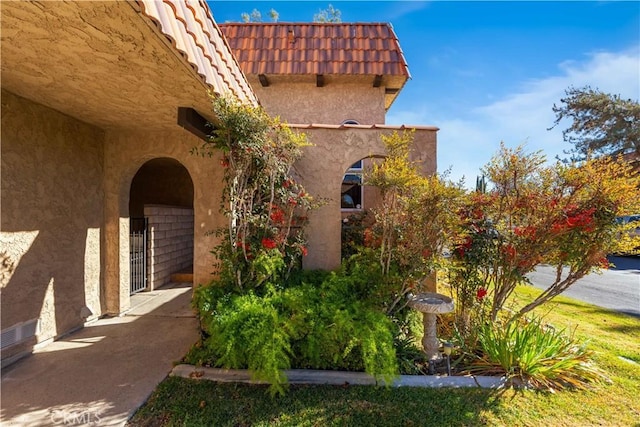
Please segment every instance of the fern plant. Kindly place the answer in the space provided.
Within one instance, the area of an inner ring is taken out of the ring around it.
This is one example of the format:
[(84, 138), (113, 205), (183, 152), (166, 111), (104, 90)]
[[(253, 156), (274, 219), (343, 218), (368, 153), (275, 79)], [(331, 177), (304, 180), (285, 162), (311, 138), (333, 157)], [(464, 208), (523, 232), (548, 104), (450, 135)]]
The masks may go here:
[(222, 301), (217, 307), (217, 313), (214, 320), (211, 324), (210, 335), (206, 345), (215, 353), (217, 365), (232, 369), (247, 368), (252, 372), (253, 379), (271, 383), (270, 390), (272, 394), (283, 393), (286, 379), (282, 371), (290, 367), (290, 337), (283, 325), (286, 321), (270, 301), (269, 297), (259, 297), (253, 294), (247, 294)]
[(388, 384), (399, 371), (394, 344), (397, 327), (384, 313), (370, 304), (359, 300), (353, 290), (355, 280), (335, 273), (329, 275), (318, 287), (304, 282), (287, 287), (266, 286), (267, 292), (260, 296), (253, 292), (242, 295), (236, 294), (198, 291), (201, 308), (207, 307), (209, 311), (201, 315), (207, 334), (204, 347), (209, 353), (208, 357), (204, 357), (202, 349), (197, 350), (198, 361), (226, 368), (245, 368), (251, 370), (255, 380), (269, 381), (271, 394), (285, 393), (287, 379), (282, 371), (291, 367), (302, 368), (364, 371)]

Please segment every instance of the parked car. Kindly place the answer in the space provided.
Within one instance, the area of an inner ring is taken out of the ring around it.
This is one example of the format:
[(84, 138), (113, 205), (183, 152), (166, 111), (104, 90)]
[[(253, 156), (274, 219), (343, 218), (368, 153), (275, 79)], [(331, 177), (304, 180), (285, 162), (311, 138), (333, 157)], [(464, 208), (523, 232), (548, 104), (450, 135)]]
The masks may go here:
[(637, 223), (636, 227), (629, 230), (631, 234), (636, 236), (640, 236), (640, 214), (635, 214), (633, 215), (629, 215), (623, 216), (616, 218), (616, 221), (620, 224), (625, 225), (631, 223)]

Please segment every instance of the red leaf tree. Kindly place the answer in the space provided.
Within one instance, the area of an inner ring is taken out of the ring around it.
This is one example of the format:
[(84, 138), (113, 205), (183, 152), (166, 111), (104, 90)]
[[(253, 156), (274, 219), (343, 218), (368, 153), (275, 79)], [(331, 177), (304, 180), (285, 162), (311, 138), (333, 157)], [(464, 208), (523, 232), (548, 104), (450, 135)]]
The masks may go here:
[(507, 300), (518, 284), (527, 282), (526, 274), (534, 270), (539, 264), (547, 264), (556, 268), (555, 279), (539, 296), (511, 316), (517, 318), (559, 295), (585, 275), (607, 266), (606, 255), (618, 251), (623, 233), (615, 217), (636, 212), (640, 209), (640, 177), (634, 175), (628, 163), (614, 158), (593, 159), (577, 164), (556, 163), (549, 166), (540, 153), (526, 154), (521, 147), (510, 149), (502, 145), (500, 151), (483, 170), (492, 185), (487, 193), (476, 192), (470, 196), (465, 207), (460, 211), (461, 229), (452, 252), (453, 263), (450, 272), (450, 280), (461, 310), (468, 318), (470, 309), (479, 303), (475, 295), (485, 294), (490, 304), (488, 312), (491, 319), (495, 320)]

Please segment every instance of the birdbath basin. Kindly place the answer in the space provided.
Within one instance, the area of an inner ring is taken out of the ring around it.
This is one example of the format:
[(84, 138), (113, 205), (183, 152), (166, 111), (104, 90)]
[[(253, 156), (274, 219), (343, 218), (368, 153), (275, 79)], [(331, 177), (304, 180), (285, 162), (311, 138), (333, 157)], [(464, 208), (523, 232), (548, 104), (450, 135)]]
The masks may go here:
[(436, 324), (436, 315), (452, 312), (454, 309), (454, 303), (452, 299), (442, 294), (428, 292), (414, 295), (410, 294), (408, 304), (412, 308), (423, 313), (424, 335), (422, 341), (425, 353), (430, 360), (439, 358), (439, 341), (437, 337)]

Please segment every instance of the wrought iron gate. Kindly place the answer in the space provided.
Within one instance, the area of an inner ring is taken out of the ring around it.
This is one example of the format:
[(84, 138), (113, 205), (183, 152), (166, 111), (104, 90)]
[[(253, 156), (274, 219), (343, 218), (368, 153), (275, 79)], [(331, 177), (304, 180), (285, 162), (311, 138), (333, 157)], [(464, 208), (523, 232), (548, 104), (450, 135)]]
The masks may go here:
[(147, 238), (148, 218), (130, 218), (130, 293), (133, 294), (141, 291), (147, 288)]

